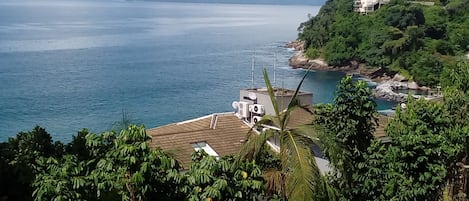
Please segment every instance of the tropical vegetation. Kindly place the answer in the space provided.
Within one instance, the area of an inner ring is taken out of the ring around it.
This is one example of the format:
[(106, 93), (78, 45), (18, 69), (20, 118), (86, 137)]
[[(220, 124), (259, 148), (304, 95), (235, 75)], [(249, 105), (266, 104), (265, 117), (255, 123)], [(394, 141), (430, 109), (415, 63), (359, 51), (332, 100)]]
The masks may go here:
[[(265, 179), (268, 185), (267, 192), (278, 194), (283, 200), (329, 200), (335, 198), (335, 194), (327, 185), (322, 178), (313, 153), (310, 147), (313, 143), (316, 136), (314, 128), (304, 129), (306, 128), (292, 128), (288, 127), (290, 117), (293, 110), (301, 108), (296, 98), (303, 81), (308, 73), (305, 74), (288, 105), (284, 111), (279, 111), (279, 105), (274, 94), (274, 89), (271, 84), (266, 70), (264, 68), (264, 77), (268, 91), (275, 113), (275, 115), (266, 115), (256, 124), (270, 124), (279, 129), (269, 129), (257, 134), (252, 134), (249, 139), (240, 152), (238, 157), (242, 160), (255, 161), (261, 161), (262, 153), (268, 148), (267, 141), (277, 138), (279, 143), (278, 158), (280, 165), (276, 167), (269, 168), (264, 171)], [(308, 110), (308, 108), (303, 109)]]
[[(259, 124), (269, 124), (278, 128), (252, 133), (238, 155), (216, 158), (201, 152), (193, 152), (191, 165), (186, 170), (182, 169), (177, 160), (162, 150), (149, 148), (149, 138), (144, 127), (130, 124), (124, 129), (94, 134), (85, 129), (78, 132), (69, 143), (54, 142), (46, 130), (38, 126), (27, 132), (21, 132), (0, 145), (0, 200), (183, 200), (436, 200), (448, 200), (459, 201), (468, 200), (468, 172), (467, 168), (469, 153), (469, 120), (467, 116), (469, 109), (469, 62), (461, 62), (445, 71), (446, 76), (442, 81), (445, 91), (444, 99), (439, 101), (409, 100), (405, 109), (399, 109), (387, 126), (385, 138), (375, 138), (373, 134), (378, 125), (376, 107), (366, 83), (346, 77), (339, 83), (334, 101), (329, 104), (316, 105), (312, 111), (315, 118), (311, 124), (293, 128), (287, 126), (293, 110), (310, 108), (302, 108), (294, 97), (285, 111), (276, 110), (277, 115), (265, 117)], [(324, 174), (318, 168), (311, 148), (313, 144), (321, 147), (325, 157), (330, 161), (331, 171)], [(279, 150), (273, 150), (266, 144), (266, 140), (279, 140)], [(273, 89), (265, 72), (265, 78), (269, 93), (273, 96)], [(276, 99), (272, 98), (272, 103), (276, 106)]]
[[(316, 201), (335, 200), (392, 200), (396, 201), (419, 200), (469, 201), (469, 61), (457, 57), (469, 51), (469, 0), (447, 0), (435, 1), (435, 6), (425, 6), (411, 2), (394, 0), (372, 13), (364, 15), (352, 12), (352, 0), (329, 0), (317, 15), (300, 26), (300, 38), (306, 42), (306, 54), (312, 57), (323, 56), (331, 64), (339, 66), (356, 59), (368, 65), (385, 67), (405, 75), (425, 85), (441, 85), (444, 95), (440, 100), (409, 100), (406, 107), (398, 110), (386, 126), (384, 139), (374, 135), (379, 124), (377, 109), (371, 91), (365, 82), (353, 80), (349, 75), (338, 83), (333, 103), (316, 105), (312, 108), (302, 108), (296, 97), (303, 81), (299, 85), (286, 110), (280, 110), (266, 70), (263, 75), (276, 113), (272, 116), (266, 115), (258, 124), (271, 125), (270, 129), (252, 130), (238, 155), (216, 158), (208, 155), (202, 151), (192, 153), (192, 163), (184, 170), (176, 159), (163, 150), (148, 146), (151, 140), (143, 125), (133, 125), (124, 114), (121, 123), (112, 130), (98, 134), (83, 129), (67, 143), (52, 140), (51, 135), (43, 128), (36, 126), (31, 131), (21, 132), (7, 141), (0, 143), (0, 200), (36, 201), (49, 200), (206, 200), (312, 200)], [(292, 128), (288, 126), (293, 112), (300, 109), (308, 111), (314, 116), (314, 120), (306, 125)], [(318, 167), (315, 156), (321, 155), (312, 151), (312, 146), (319, 146), (330, 165), (330, 172), (322, 172)], [(267, 141), (278, 141), (278, 146), (272, 149)]]
[(329, 0), (321, 8), (318, 14), (299, 26), (299, 39), (305, 41), (305, 54), (311, 58), (322, 57), (331, 65), (338, 67), (348, 65), (353, 61), (357, 61), (369, 67), (382, 67), (389, 71), (398, 72), (422, 85), (431, 86), (439, 85), (442, 74), (445, 69), (455, 65), (461, 57), (465, 57), (469, 49), (469, 0), (431, 0), (423, 2), (417, 1), (392, 0), (375, 11), (365, 15), (353, 11), (354, 0)]

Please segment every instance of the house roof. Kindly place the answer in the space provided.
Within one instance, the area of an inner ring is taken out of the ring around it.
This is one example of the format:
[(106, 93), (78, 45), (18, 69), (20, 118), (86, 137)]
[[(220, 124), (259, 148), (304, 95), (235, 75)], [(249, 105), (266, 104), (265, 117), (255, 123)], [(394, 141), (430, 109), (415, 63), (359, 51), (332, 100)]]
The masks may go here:
[[(166, 125), (154, 128), (148, 129), (147, 133), (152, 139), (149, 145), (154, 148), (158, 147), (173, 155), (186, 168), (191, 161), (190, 156), (194, 152), (193, 143), (206, 142), (220, 156), (233, 155), (238, 153), (248, 134), (251, 128), (234, 114), (231, 112), (229, 113), (223, 113), (213, 114), (190, 120)], [(292, 111), (288, 127), (295, 127), (307, 124), (312, 122), (313, 118), (312, 114), (306, 110), (302, 109), (296, 109)]]
[(289, 121), (287, 127), (293, 128), (304, 125), (309, 124), (310, 124), (313, 122), (314, 118), (311, 111), (312, 111), (312, 107), (308, 107), (306, 108), (299, 108), (295, 109), (291, 112)]
[(189, 167), (191, 160), (190, 156), (194, 151), (192, 144), (199, 142), (206, 142), (219, 156), (232, 155), (237, 154), (246, 138), (249, 131), (250, 127), (241, 120), (233, 113), (222, 113), (218, 114), (214, 114), (183, 122), (171, 124), (146, 130), (147, 134), (152, 137), (150, 144), (151, 147), (158, 147), (173, 155), (181, 164), (185, 168)]
[[(152, 139), (149, 145), (154, 148), (161, 148), (175, 157), (181, 164), (184, 168), (188, 168), (191, 161), (191, 155), (194, 151), (193, 143), (206, 142), (219, 156), (234, 155), (238, 153), (247, 137), (251, 127), (233, 113), (229, 113), (217, 113), (190, 120), (149, 129), (148, 128), (147, 133)], [(313, 120), (313, 116), (309, 111), (302, 109), (297, 109), (292, 111), (288, 126), (292, 128), (311, 123)], [(379, 126), (376, 129), (374, 136), (377, 138), (385, 137), (385, 127), (390, 117), (382, 115), (378, 117)]]

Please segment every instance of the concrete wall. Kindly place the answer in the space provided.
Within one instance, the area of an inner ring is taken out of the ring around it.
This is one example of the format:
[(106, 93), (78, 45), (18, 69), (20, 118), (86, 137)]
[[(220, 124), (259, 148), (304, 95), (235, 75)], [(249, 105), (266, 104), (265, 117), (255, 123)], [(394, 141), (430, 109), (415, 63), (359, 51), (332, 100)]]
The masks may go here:
[[(271, 115), (275, 115), (275, 113), (270, 97), (266, 91), (260, 91), (260, 89), (251, 89), (249, 90), (240, 90), (240, 99), (239, 101), (249, 102), (253, 104), (259, 104), (264, 105), (265, 109), (265, 114)], [(279, 108), (280, 112), (281, 111), (287, 108), (290, 101), (292, 97), (292, 95), (279, 95), (277, 96), (276, 96)], [(302, 94), (298, 95), (298, 99), (301, 105), (310, 105), (312, 104), (313, 96), (311, 93), (300, 93)], [(254, 101), (255, 100), (250, 100), (249, 95), (250, 91), (256, 94), (257, 99)]]

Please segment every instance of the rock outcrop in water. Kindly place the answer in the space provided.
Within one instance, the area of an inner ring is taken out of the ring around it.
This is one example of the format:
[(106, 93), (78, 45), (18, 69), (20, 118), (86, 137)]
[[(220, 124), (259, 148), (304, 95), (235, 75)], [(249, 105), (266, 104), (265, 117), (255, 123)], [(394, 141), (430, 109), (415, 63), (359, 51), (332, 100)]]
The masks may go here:
[(406, 94), (400, 93), (396, 93), (395, 90), (400, 89), (407, 89), (407, 87), (406, 83), (390, 80), (389, 80), (378, 84), (376, 88), (372, 90), (375, 96), (375, 97), (392, 101), (399, 102), (405, 102), (407, 99), (408, 95)]

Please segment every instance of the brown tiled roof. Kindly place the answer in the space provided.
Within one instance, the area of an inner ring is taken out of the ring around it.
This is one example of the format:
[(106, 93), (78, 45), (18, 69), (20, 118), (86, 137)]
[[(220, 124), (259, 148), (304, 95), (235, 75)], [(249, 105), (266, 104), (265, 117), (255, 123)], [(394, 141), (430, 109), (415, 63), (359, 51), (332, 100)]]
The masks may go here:
[[(221, 114), (214, 114), (183, 122), (171, 124), (159, 127), (148, 129), (147, 134), (152, 137), (150, 146), (154, 148), (160, 148), (173, 155), (181, 164), (184, 168), (188, 168), (191, 161), (190, 156), (194, 152), (193, 143), (201, 142), (205, 142), (211, 146), (219, 156), (234, 155), (238, 153), (247, 137), (250, 127), (232, 113), (225, 113)], [(314, 118), (311, 113), (304, 109), (295, 109), (291, 114), (288, 127), (295, 127), (312, 123)], [(377, 138), (385, 137), (385, 129), (390, 117), (382, 115), (379, 115), (378, 120), (379, 125), (376, 129), (374, 136)]]
[[(303, 125), (310, 124), (312, 123), (314, 118), (311, 112), (308, 111), (312, 111), (312, 107), (308, 107), (310, 108), (302, 109), (296, 109), (292, 111), (288, 126), (289, 127), (297, 127)], [(378, 125), (376, 128), (374, 135), (375, 138), (379, 138), (386, 137), (385, 129), (388, 123), (390, 118), (392, 118), (391, 116), (381, 115), (381, 113), (378, 117)]]
[(312, 113), (309, 111), (312, 111), (312, 107), (307, 107), (309, 108), (299, 108), (295, 109), (291, 112), (289, 121), (287, 127), (293, 128), (304, 125), (312, 123), (314, 119)]
[(173, 155), (181, 163), (184, 168), (188, 168), (190, 161), (190, 157), (194, 150), (191, 144), (198, 142), (205, 142), (216, 151), (219, 156), (233, 155), (238, 153), (250, 129), (245, 123), (232, 113), (226, 113), (222, 114), (215, 114), (183, 122), (172, 124), (150, 129), (147, 130), (147, 134), (153, 138), (149, 145), (154, 148), (160, 148)]

